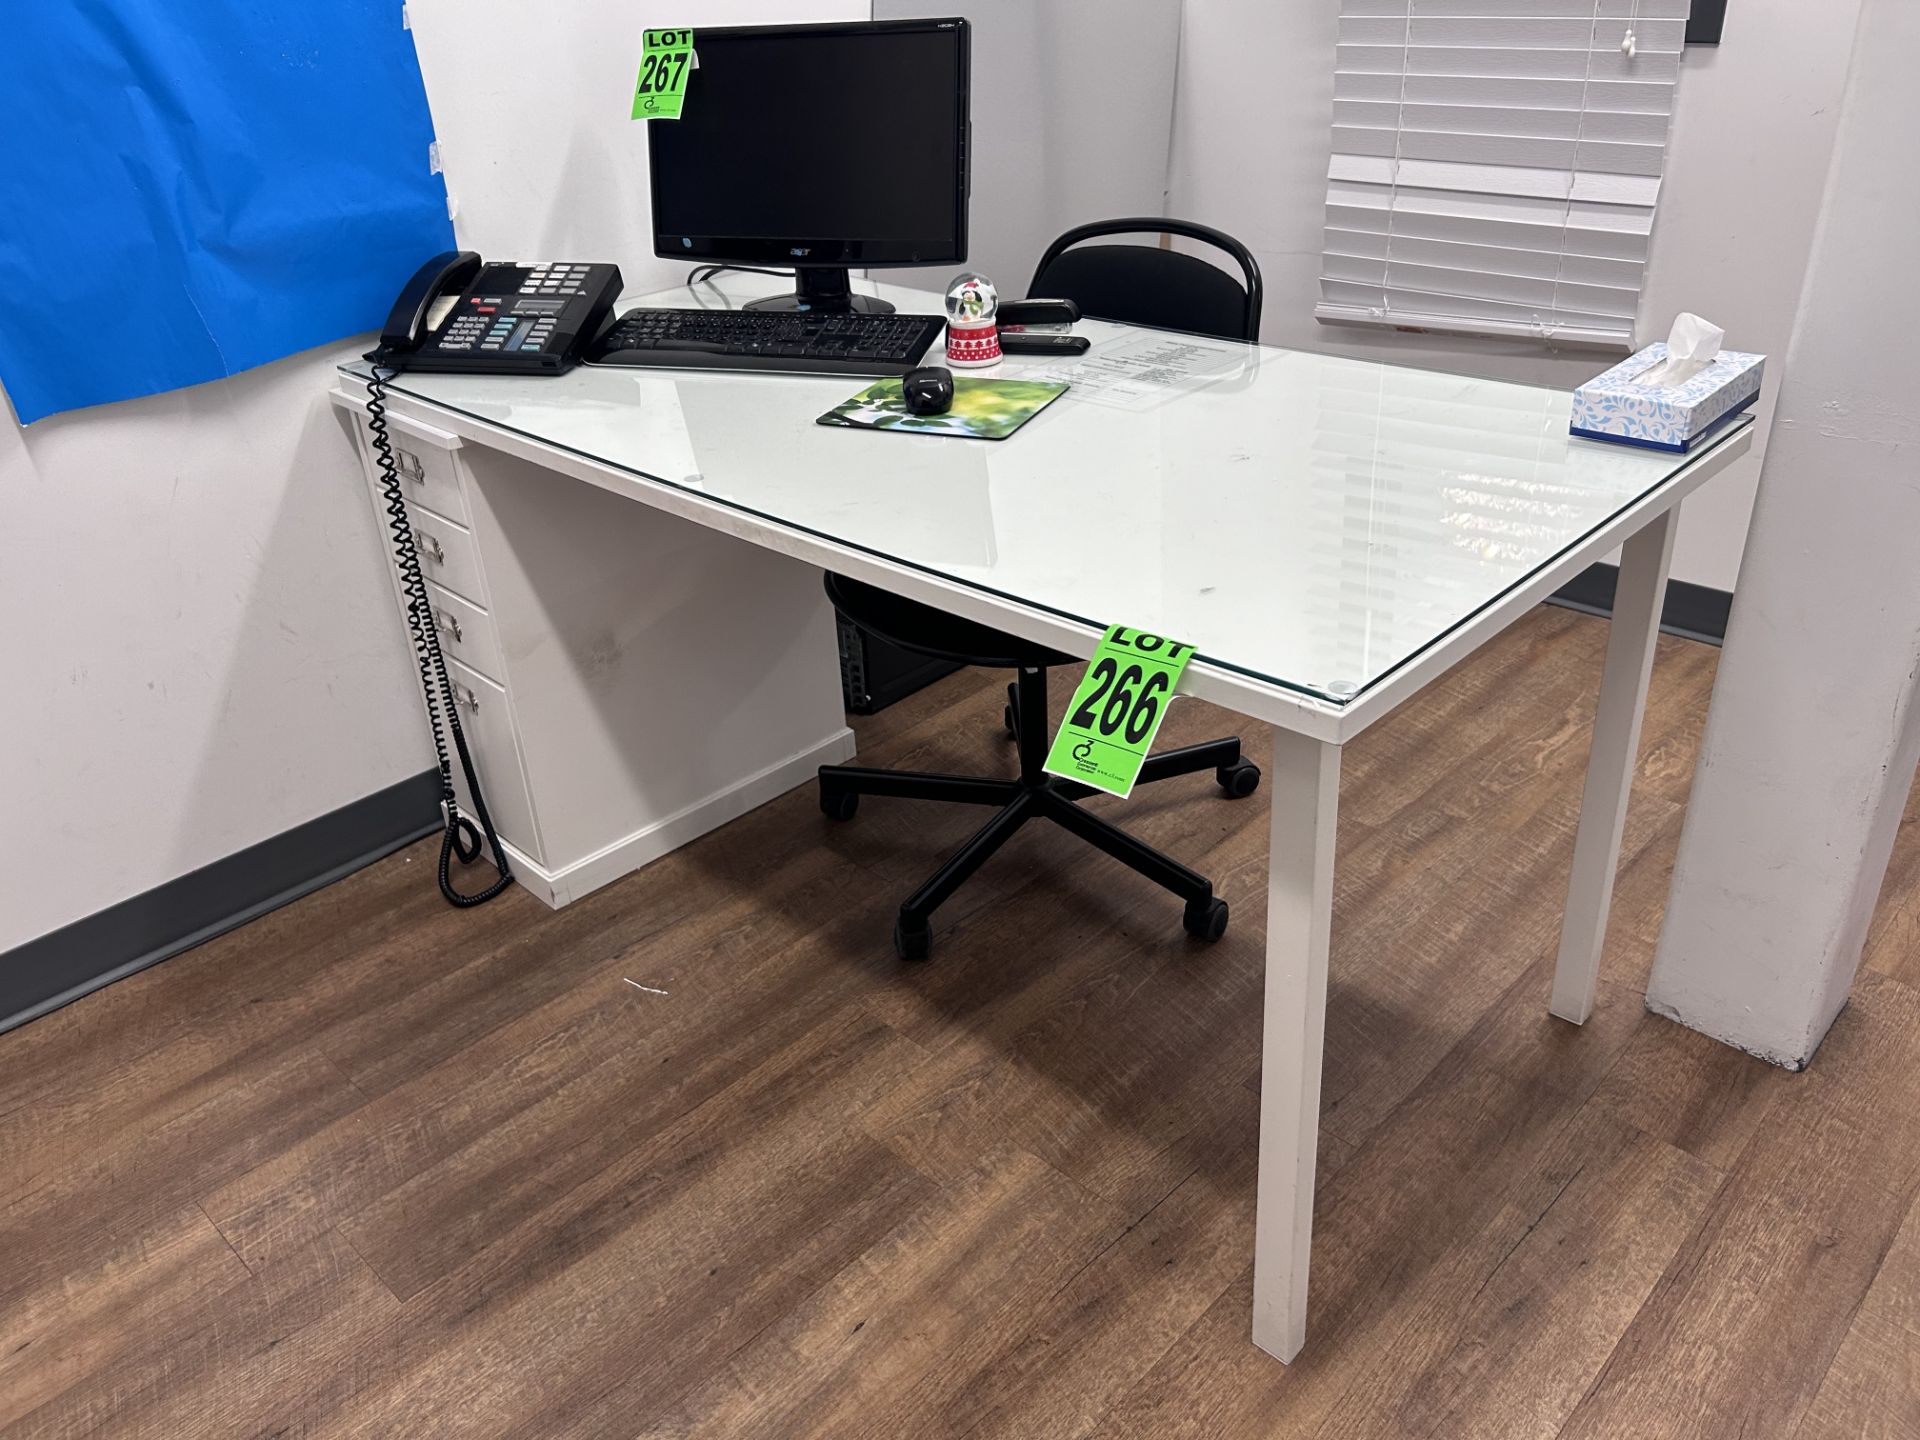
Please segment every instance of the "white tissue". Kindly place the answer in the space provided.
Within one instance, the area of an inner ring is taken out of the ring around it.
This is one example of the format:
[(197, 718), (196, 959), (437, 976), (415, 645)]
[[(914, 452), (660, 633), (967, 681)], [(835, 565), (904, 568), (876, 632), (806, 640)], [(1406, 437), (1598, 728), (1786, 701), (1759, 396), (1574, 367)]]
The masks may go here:
[(1638, 386), (1675, 386), (1683, 384), (1716, 360), (1725, 337), (1724, 329), (1690, 312), (1680, 312), (1674, 320), (1667, 342), (1667, 359), (1634, 377), (1631, 383)]

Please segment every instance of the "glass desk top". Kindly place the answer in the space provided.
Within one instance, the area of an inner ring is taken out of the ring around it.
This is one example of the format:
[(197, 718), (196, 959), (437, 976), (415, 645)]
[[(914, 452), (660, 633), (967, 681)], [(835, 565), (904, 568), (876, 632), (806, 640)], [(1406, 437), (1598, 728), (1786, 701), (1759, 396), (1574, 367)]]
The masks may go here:
[[(1751, 422), (1743, 416), (1686, 456), (1571, 438), (1567, 392), (1083, 320), (1093, 348), (1082, 360), (1008, 359), (988, 375), (1082, 381), (1006, 441), (818, 426), (816, 418), (870, 382), (844, 377), (579, 367), (558, 378), (401, 374), (390, 390), (807, 532), (1100, 628), (1117, 622), (1193, 643), (1200, 659), (1344, 705)], [(725, 304), (717, 286), (624, 298), (622, 305)], [(938, 295), (866, 284), (905, 311), (940, 314)], [(729, 276), (731, 302), (773, 291), (776, 280)]]

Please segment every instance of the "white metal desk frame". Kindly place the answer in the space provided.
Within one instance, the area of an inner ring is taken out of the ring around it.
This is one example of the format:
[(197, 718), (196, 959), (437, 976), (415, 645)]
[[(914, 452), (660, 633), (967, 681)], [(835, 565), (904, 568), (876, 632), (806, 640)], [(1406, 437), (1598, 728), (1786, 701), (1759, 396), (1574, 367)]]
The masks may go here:
[[(1274, 726), (1273, 757), (1267, 780), (1271, 811), (1252, 1339), (1264, 1350), (1289, 1362), (1304, 1346), (1341, 752), (1341, 747), (1615, 548), (1624, 546), (1550, 1007), (1554, 1016), (1583, 1024), (1592, 1008), (1673, 543), (1675, 513), (1680, 501), (1751, 448), (1752, 425), (1743, 427), (1683, 467), (1575, 545), (1343, 706), (1204, 661), (1190, 664), (1179, 691)], [(1100, 635), (1092, 627), (567, 451), (409, 395), (394, 394), (388, 407), (538, 466), (825, 569), (833, 570), (1066, 652), (1089, 656)]]

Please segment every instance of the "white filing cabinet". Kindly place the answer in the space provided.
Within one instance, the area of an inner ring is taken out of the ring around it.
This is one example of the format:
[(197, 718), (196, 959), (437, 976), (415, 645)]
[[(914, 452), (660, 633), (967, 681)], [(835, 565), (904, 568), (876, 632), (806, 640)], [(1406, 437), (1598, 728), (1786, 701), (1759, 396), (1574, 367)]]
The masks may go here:
[[(405, 397), (388, 397), (388, 428), (460, 715), (490, 811), (517, 878), (549, 904), (562, 905), (811, 778), (819, 765), (848, 760), (854, 749), (842, 708), (834, 621), (815, 568), (472, 442), (420, 415)], [(332, 397), (355, 438), (384, 542), (391, 536), (358, 388), (345, 380)], [(456, 785), (467, 814), (474, 813), (456, 762)], [(391, 576), (404, 630), (404, 605), (396, 567)]]

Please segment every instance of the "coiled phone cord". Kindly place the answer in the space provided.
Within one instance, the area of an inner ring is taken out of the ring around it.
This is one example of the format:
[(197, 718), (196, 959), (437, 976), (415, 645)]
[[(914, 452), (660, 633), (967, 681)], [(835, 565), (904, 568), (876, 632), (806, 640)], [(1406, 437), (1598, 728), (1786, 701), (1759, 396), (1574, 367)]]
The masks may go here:
[[(456, 710), (454, 698), (388, 432), (385, 403), (387, 382), (398, 370), (375, 355), (372, 359), (366, 411), (406, 606), (406, 615), (427, 707), (440, 775), (442, 805), (447, 822), (439, 857), (438, 888), (450, 904), (464, 908), (480, 905), (506, 890), (513, 881), (506, 857), (492, 823)], [(498, 878), (478, 893), (462, 894), (452, 884), (451, 861), (456, 853), (464, 864), (471, 864), (482, 854), (482, 831), (498, 865)], [(446, 736), (451, 735), (479, 821), (479, 829), (459, 811)]]

